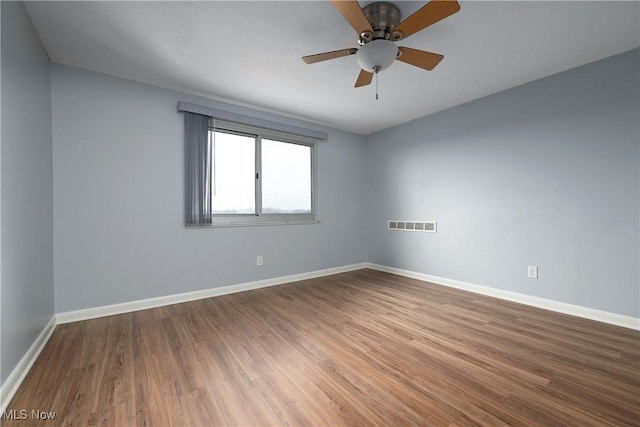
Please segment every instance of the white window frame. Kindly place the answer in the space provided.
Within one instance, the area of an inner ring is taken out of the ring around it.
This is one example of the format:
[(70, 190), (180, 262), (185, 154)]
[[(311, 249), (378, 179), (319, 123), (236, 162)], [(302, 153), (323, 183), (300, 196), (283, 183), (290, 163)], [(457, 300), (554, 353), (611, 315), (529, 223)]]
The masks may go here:
[[(255, 138), (255, 214), (211, 214), (212, 221), (210, 226), (217, 227), (244, 226), (298, 224), (308, 224), (319, 223), (318, 214), (318, 177), (317, 158), (318, 140), (313, 138), (242, 124), (218, 119), (211, 117), (209, 131), (236, 134)], [(295, 144), (310, 147), (311, 157), (311, 213), (272, 214), (262, 212), (262, 181), (261, 148), (263, 139), (279, 141), (285, 143)]]

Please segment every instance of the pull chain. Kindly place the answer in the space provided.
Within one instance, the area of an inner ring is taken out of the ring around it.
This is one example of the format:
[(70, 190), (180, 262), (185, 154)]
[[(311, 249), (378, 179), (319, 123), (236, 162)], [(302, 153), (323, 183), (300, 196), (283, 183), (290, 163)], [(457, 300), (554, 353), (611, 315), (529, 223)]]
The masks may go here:
[(378, 74), (381, 69), (381, 67), (379, 66), (375, 66), (373, 67), (373, 71), (375, 74), (376, 93), (376, 100), (378, 100)]

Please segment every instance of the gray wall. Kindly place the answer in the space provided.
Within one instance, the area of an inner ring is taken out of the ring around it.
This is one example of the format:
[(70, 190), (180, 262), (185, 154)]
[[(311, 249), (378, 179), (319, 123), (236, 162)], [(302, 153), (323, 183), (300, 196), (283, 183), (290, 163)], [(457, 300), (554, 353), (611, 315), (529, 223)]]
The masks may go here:
[[(216, 287), (364, 262), (364, 180), (363, 137), (196, 97), (53, 63), (52, 76), (54, 184), (54, 233), (56, 312), (62, 312)], [(329, 133), (329, 140), (319, 144), (319, 225), (186, 229), (183, 224), (184, 187), (183, 116), (175, 111), (179, 99), (278, 121), (324, 130)], [(256, 255), (264, 256), (264, 266), (256, 267)]]
[[(639, 50), (635, 50), (537, 81), (371, 135), (367, 140), (367, 168), (372, 172), (368, 181), (368, 261), (376, 263), (637, 317), (640, 313), (639, 243), (640, 130)], [(386, 231), (386, 221), (390, 219), (438, 220), (437, 234)], [(539, 280), (526, 279), (527, 265), (539, 265)]]
[(1, 138), (1, 243), (2, 247), (1, 268), (2, 297), (1, 318), (1, 379), (3, 383), (54, 313), (53, 252), (53, 230), (51, 114), (50, 61), (21, 2), (1, 2), (1, 55), (2, 59), (1, 84), (2, 123)]
[[(442, 112), (365, 138), (327, 128), (329, 141), (320, 145), (320, 225), (186, 230), (182, 224), (183, 177), (182, 116), (175, 112), (176, 101), (185, 100), (299, 125), (304, 123), (56, 64), (52, 68), (54, 164), (54, 207), (56, 311), (60, 312), (262, 279), (367, 261), (632, 316), (639, 316), (639, 201), (638, 54), (635, 50)], [(387, 219), (438, 220), (439, 232), (435, 234), (390, 232), (385, 229)], [(539, 265), (540, 279), (526, 279), (526, 265)], [(255, 255), (264, 255), (265, 266), (255, 267)]]

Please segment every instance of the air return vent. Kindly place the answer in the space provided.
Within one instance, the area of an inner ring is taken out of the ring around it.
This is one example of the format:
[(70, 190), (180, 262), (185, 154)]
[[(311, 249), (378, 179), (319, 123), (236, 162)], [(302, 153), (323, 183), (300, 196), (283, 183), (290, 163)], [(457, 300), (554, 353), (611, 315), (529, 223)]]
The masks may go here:
[(407, 231), (430, 232), (437, 232), (437, 223), (434, 221), (409, 221), (389, 220), (388, 223), (388, 229), (395, 231)]

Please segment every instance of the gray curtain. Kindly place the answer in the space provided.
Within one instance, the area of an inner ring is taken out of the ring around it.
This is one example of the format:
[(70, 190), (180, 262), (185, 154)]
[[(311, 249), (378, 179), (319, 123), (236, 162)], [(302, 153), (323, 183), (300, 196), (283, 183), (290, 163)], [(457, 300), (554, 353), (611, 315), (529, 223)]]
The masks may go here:
[(211, 224), (212, 220), (211, 197), (211, 169), (212, 158), (208, 132), (210, 117), (185, 111), (185, 186), (186, 201), (185, 208), (185, 219), (186, 225), (194, 225)]

